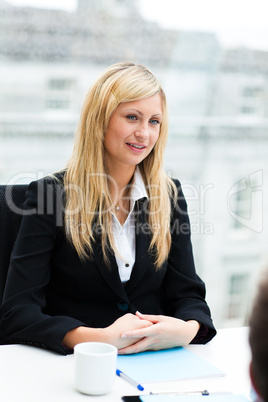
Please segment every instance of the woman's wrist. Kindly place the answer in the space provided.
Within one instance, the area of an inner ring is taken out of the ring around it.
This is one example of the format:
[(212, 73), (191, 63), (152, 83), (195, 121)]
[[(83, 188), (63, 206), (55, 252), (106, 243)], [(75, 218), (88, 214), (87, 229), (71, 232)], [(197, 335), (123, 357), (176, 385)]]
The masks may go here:
[(198, 332), (201, 326), (201, 325), (198, 321), (194, 320), (188, 320), (190, 321), (186, 321), (188, 327), (188, 331), (189, 339), (190, 337), (189, 343), (194, 339)]
[(83, 342), (108, 342), (108, 338), (105, 331), (105, 328), (93, 328), (81, 326), (70, 331), (64, 336), (63, 341), (62, 343), (64, 347), (73, 349), (76, 344)]

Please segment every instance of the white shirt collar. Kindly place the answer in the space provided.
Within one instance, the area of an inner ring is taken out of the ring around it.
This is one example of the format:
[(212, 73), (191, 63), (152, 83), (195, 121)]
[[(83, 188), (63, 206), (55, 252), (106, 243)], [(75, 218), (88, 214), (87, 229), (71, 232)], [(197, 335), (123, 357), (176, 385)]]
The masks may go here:
[(113, 211), (112, 213), (113, 223), (112, 227), (116, 249), (119, 252), (114, 254), (117, 262), (119, 275), (122, 282), (126, 282), (130, 279), (131, 273), (135, 263), (136, 257), (136, 246), (135, 217), (133, 213), (135, 202), (140, 199), (145, 197), (148, 198), (144, 182), (142, 176), (138, 167), (137, 167), (134, 174), (133, 181), (130, 194), (129, 196), (130, 200), (130, 211), (128, 216), (122, 227)]
[[(148, 196), (142, 176), (138, 167), (137, 167), (134, 173), (133, 184), (132, 182), (131, 192), (129, 196), (130, 202), (130, 211), (128, 216), (123, 226), (127, 225), (134, 209), (135, 203), (138, 200), (143, 198), (147, 198), (148, 200)], [(118, 224), (118, 229), (120, 226), (120, 231), (122, 227), (113, 211), (112, 213), (113, 217)], [(115, 226), (114, 229), (115, 231)]]

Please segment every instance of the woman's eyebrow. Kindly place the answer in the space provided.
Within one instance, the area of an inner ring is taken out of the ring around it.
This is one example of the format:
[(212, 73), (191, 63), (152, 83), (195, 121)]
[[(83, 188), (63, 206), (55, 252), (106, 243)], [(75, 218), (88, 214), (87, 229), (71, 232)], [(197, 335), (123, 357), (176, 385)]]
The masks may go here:
[[(133, 112), (133, 111), (139, 114), (139, 115), (143, 115), (144, 114), (140, 111), (136, 109), (130, 108), (132, 109), (124, 109), (125, 112)], [(162, 117), (162, 113), (157, 113), (153, 114), (150, 116), (155, 117), (157, 116)]]
[(135, 112), (141, 115), (143, 115), (143, 113), (136, 109), (132, 108), (128, 109), (124, 109), (124, 112)]

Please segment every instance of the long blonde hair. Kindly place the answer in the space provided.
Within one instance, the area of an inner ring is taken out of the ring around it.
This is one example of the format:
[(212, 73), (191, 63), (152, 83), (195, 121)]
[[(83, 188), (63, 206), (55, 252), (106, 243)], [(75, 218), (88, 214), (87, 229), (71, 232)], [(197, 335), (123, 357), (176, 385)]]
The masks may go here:
[(139, 165), (140, 170), (148, 193), (149, 205), (148, 222), (152, 232), (152, 237), (149, 250), (154, 256), (156, 269), (160, 267), (167, 258), (171, 246), (170, 223), (171, 208), (170, 197), (176, 197), (176, 187), (171, 179), (165, 174), (163, 164), (164, 154), (168, 133), (168, 119), (165, 94), (155, 76), (144, 66), (125, 62), (112, 65), (104, 71), (91, 87), (85, 99), (76, 133), (75, 143), (72, 155), (67, 165), (64, 181), (64, 185), (66, 193), (65, 226), (67, 236), (81, 259), (92, 256), (94, 242), (97, 230), (101, 237), (102, 250), (105, 262), (109, 268), (107, 252), (110, 248), (116, 252), (112, 231), (112, 220), (111, 209), (112, 201), (109, 186), (109, 179), (105, 167), (104, 151), (103, 142), (109, 119), (119, 103), (143, 99), (159, 93), (162, 99), (162, 109), (163, 115), (158, 139), (152, 151)]

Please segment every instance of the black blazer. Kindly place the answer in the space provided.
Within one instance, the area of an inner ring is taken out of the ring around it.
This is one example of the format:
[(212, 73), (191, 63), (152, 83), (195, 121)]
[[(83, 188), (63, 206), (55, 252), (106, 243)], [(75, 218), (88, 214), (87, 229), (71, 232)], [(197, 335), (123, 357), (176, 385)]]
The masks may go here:
[(67, 240), (63, 229), (64, 209), (64, 194), (61, 175), (58, 181), (49, 177), (30, 183), (26, 194), (25, 213), (23, 217), (17, 240), (12, 253), (3, 302), (0, 311), (0, 343), (24, 343), (44, 347), (63, 354), (69, 353), (62, 345), (62, 340), (67, 332), (79, 326), (106, 327), (128, 312), (134, 313), (138, 310), (143, 313), (168, 315), (185, 320), (195, 319), (203, 325), (203, 335), (202, 344), (208, 341), (216, 334), (205, 299), (205, 285), (197, 275), (195, 269), (190, 238), (190, 228), (186, 203), (179, 182), (175, 180), (179, 194), (177, 202), (173, 207), (172, 227), (172, 244), (168, 260), (157, 272), (154, 266), (153, 257), (148, 251), (151, 237), (147, 221), (147, 199), (141, 199), (135, 205), (136, 231), (136, 260), (130, 279), (124, 286), (121, 282), (114, 254), (109, 252), (110, 268), (105, 265), (101, 249), (100, 234), (97, 227), (93, 255), (84, 261), (80, 260), (75, 250)]

